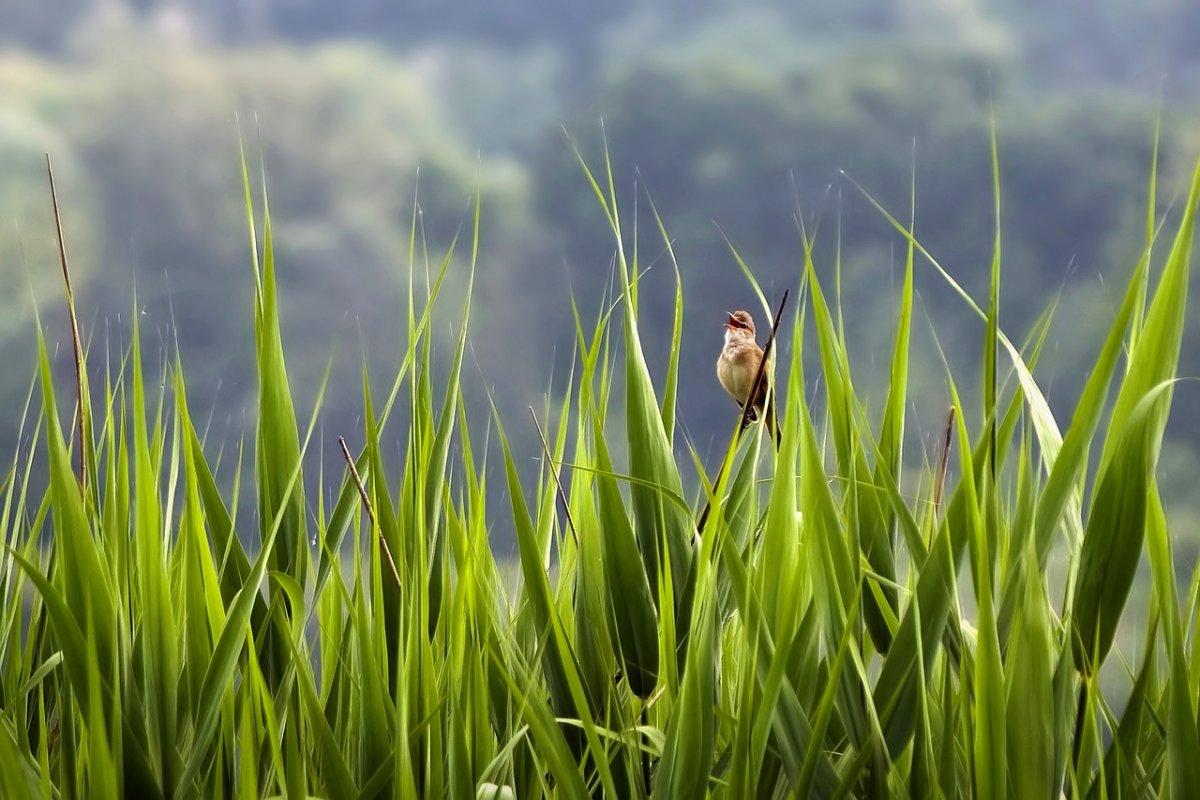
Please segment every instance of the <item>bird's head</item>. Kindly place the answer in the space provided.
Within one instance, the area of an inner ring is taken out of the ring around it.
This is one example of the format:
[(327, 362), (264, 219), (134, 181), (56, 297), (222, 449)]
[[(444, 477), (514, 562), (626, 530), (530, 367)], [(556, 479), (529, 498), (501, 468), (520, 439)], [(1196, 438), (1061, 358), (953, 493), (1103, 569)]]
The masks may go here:
[(731, 333), (738, 334), (754, 339), (755, 335), (755, 326), (752, 318), (748, 312), (744, 310), (733, 311), (727, 313), (727, 320), (723, 326)]

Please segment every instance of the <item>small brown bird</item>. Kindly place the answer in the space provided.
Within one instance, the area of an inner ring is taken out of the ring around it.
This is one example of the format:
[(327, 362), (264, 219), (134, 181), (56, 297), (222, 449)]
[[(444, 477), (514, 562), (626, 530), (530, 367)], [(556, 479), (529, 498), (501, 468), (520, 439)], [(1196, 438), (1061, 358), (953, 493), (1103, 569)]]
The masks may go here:
[(779, 438), (768, 372), (764, 370), (754, 397), (749, 398), (764, 352), (756, 342), (755, 326), (751, 316), (745, 309), (728, 313), (725, 325), (725, 344), (717, 362), (717, 377), (722, 386), (742, 408), (749, 401), (753, 411), (752, 420), (763, 417), (764, 405), (766, 408), (765, 425), (778, 444)]

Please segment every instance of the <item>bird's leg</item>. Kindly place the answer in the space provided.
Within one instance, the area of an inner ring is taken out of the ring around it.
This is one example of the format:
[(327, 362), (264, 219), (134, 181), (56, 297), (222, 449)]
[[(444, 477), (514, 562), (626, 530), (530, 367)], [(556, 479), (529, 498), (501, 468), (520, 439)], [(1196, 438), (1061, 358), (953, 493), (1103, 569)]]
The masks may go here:
[[(751, 405), (750, 413), (744, 416), (742, 421), (741, 430), (743, 432), (752, 424), (758, 421), (760, 417), (761, 410), (760, 406), (756, 404)], [(745, 404), (739, 402), (739, 407), (745, 409)]]

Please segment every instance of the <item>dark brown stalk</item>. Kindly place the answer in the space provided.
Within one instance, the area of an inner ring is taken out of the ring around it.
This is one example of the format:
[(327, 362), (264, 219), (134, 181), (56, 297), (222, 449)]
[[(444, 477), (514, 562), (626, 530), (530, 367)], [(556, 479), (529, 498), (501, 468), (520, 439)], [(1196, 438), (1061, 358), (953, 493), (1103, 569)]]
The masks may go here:
[(529, 406), (531, 417), (540, 439), (548, 468), (556, 485), (556, 491), (564, 513), (568, 528), (577, 547), (579, 543), (579, 537), (571, 515), (567, 498), (547, 440), (541, 427), (533, 407)]
[[(372, 529), (376, 531), (376, 522), (374, 512), (364, 485), (358, 473), (344, 437), (339, 436), (338, 440), (346, 465), (358, 491)], [(401, 585), (400, 576), (390, 548), (380, 529), (377, 535), (380, 547), (385, 556), (398, 589)]]
[(81, 488), (87, 488), (87, 427), (85, 397), (83, 356), (64, 235), (50, 155), (47, 153), (45, 157), (62, 273), (64, 279), (66, 302), (70, 320), (77, 391), (78, 415), (77, 420), (79, 452), (79, 480)]
[[(773, 320), (770, 332), (763, 349), (763, 356), (759, 364), (748, 396), (748, 400), (756, 397), (762, 382), (765, 378), (765, 372), (771, 353), (784, 308), (789, 296), (790, 290), (785, 290)], [(750, 415), (754, 409), (752, 402), (746, 402), (741, 411), (741, 418), (740, 429), (744, 430), (750, 423)], [(764, 418), (771, 398), (768, 397), (764, 402), (763, 410)]]
[(933, 499), (935, 514), (940, 507), (947, 472), (949, 455), (951, 444), (956, 412), (955, 407), (951, 406), (948, 411), (947, 419), (935, 486)]
[[(774, 316), (769, 334), (763, 348), (763, 356), (759, 363), (747, 400), (751, 399), (756, 397), (761, 383), (764, 379), (766, 370), (781, 319), (791, 290), (785, 290), (782, 296), (776, 312)], [(737, 436), (748, 427), (753, 407), (751, 403), (747, 402), (740, 411), (740, 419)], [(697, 523), (697, 533), (702, 533), (711, 509), (711, 501), (707, 501)], [(723, 478), (726, 461), (723, 460), (721, 470), (712, 485), (714, 492)], [(771, 402), (771, 398), (767, 398), (763, 408), (764, 419), (768, 410), (768, 406)]]

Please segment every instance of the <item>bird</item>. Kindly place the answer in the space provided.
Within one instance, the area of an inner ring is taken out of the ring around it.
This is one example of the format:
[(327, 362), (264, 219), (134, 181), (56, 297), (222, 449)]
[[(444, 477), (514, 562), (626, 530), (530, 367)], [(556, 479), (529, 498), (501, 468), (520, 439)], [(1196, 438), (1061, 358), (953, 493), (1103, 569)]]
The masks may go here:
[(776, 421), (772, 393), (769, 384), (770, 377), (765, 367), (753, 398), (749, 397), (764, 354), (757, 343), (755, 326), (751, 316), (745, 309), (726, 313), (724, 345), (716, 364), (718, 381), (728, 394), (744, 409), (748, 401), (753, 411), (753, 421), (763, 417), (768, 432), (772, 434), (778, 447), (780, 435)]

